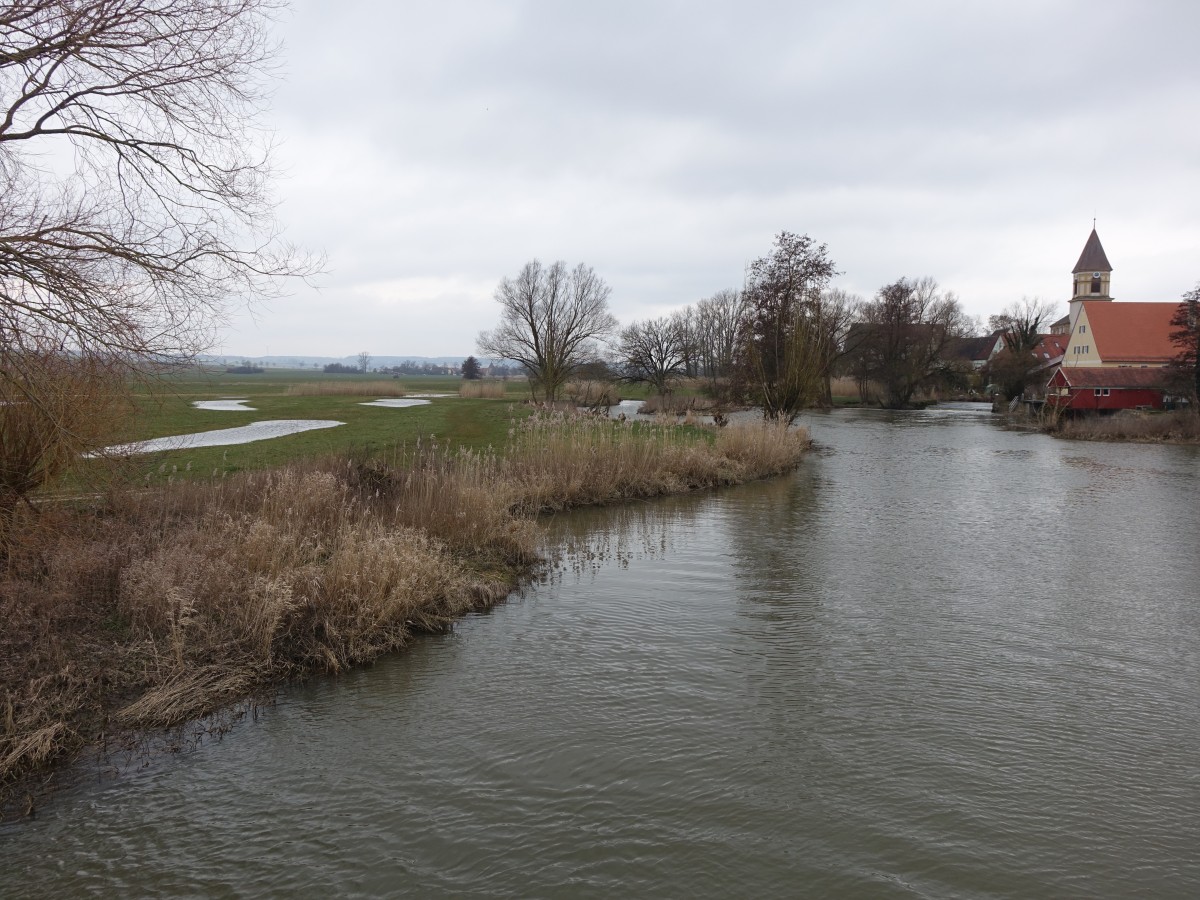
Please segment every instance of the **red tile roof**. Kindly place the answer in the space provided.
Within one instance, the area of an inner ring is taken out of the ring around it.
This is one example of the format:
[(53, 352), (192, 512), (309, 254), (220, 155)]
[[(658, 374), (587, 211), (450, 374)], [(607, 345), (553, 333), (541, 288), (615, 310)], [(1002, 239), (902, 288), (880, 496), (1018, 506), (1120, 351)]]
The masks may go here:
[(1082, 367), (1074, 368), (1066, 367), (1058, 371), (1071, 388), (1163, 389), (1168, 370), (1161, 367)]
[(1043, 364), (1065, 355), (1066, 346), (1069, 340), (1069, 335), (1063, 334), (1042, 334), (1038, 344), (1033, 348), (1032, 353), (1039, 363)]
[(1170, 340), (1171, 327), (1169, 323), (1180, 304), (1174, 302), (1136, 303), (1121, 303), (1110, 301), (1084, 301), (1083, 305), (1092, 331), (1092, 340), (1099, 355), (1105, 362), (1124, 361), (1163, 364), (1177, 353)]

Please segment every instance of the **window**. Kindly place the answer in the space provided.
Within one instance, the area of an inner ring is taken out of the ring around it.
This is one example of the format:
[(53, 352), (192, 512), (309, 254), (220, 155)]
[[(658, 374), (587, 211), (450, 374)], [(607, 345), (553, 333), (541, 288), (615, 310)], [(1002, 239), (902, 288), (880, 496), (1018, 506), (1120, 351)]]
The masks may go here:
[(1086, 325), (1082, 324), (1078, 327), (1079, 334), (1080, 333), (1086, 333), (1087, 327)]
[(1097, 295), (1101, 293), (1101, 281), (1099, 277), (1093, 277), (1091, 281), (1091, 293)]
[(1095, 397), (1110, 396), (1110, 388), (1095, 388), (1093, 393)]

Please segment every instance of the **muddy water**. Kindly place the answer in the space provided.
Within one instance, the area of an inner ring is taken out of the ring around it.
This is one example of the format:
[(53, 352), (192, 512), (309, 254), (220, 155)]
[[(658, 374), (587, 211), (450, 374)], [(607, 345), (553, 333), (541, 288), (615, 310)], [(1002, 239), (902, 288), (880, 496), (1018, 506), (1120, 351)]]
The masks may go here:
[(504, 606), (371, 668), (290, 691), (264, 717), (241, 724), (222, 741), (56, 797), (32, 821), (0, 830), (0, 895), (459, 896), (1196, 897), (1200, 890), (1200, 457), (1195, 449), (1067, 443), (997, 430), (984, 410), (961, 407), (920, 413), (841, 412), (807, 421), (821, 446), (796, 476), (708, 495), (567, 516), (554, 523), (554, 543), (567, 548), (545, 580)]

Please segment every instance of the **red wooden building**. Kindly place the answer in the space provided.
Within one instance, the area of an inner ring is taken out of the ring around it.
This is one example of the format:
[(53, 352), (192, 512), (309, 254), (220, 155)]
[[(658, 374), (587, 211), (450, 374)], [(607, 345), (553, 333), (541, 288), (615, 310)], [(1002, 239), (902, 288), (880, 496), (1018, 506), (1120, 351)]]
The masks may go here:
[(1075, 367), (1058, 369), (1047, 385), (1046, 403), (1071, 411), (1113, 411), (1121, 409), (1163, 409), (1164, 403), (1166, 369), (1159, 367)]

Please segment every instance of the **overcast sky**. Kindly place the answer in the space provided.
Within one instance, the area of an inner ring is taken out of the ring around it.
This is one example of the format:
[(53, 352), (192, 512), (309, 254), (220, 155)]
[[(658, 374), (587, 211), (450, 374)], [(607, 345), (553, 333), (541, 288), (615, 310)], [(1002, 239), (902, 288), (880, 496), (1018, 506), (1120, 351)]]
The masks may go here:
[(279, 215), (288, 239), (328, 256), (327, 274), (266, 307), (232, 317), (221, 350), (236, 355), (449, 355), (474, 353), (476, 333), (496, 323), (495, 285), (531, 258), (588, 263), (612, 286), (613, 311), (623, 323), (664, 313), (741, 282), (747, 262), (769, 252), (774, 234), (786, 229), (824, 241), (843, 274), (836, 284), (867, 297), (898, 276), (932, 276), (959, 295), (969, 313), (985, 317), (1024, 295), (1054, 300), (1066, 311), (1073, 267), (1096, 217), (1118, 300), (1173, 300), (1200, 280), (1200, 71), (1200, 4), (1193, 2), (776, 2), (508, 2), (377, 2), (296, 0), (277, 28), (283, 43), (280, 78), (269, 119), (279, 140)]

